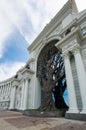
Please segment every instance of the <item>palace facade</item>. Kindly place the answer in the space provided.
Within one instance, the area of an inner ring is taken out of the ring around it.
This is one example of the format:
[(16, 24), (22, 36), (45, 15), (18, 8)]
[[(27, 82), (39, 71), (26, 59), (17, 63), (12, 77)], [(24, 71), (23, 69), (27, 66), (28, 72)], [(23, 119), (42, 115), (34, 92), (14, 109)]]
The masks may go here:
[[(66, 117), (67, 117), (79, 114), (80, 115), (86, 114), (86, 10), (80, 12), (79, 13), (76, 5), (75, 0), (68, 0), (68, 1), (63, 7), (50, 22), (45, 27), (42, 31), (28, 48), (29, 54), (30, 52), (30, 57), (25, 66), (19, 70), (16, 74), (16, 75), (11, 78), (4, 81), (0, 82), (0, 109), (14, 109), (21, 110), (34, 109), (38, 109), (45, 100), (42, 93), (42, 89), (43, 93), (47, 86), (47, 91), (49, 86), (47, 85), (53, 84), (50, 79), (52, 77), (53, 83), (56, 79), (55, 86), (55, 87), (59, 85), (58, 84), (64, 73), (65, 75), (64, 80), (66, 83), (66, 87), (64, 88), (68, 90), (69, 109), (66, 112)], [(57, 100), (57, 107), (60, 108), (61, 106), (60, 99), (59, 101), (57, 96), (56, 100)], [(62, 60), (60, 63), (60, 57), (58, 61), (58, 57), (59, 54)], [(58, 91), (57, 89), (53, 89), (52, 92), (53, 94), (53, 91)], [(54, 56), (54, 62), (49, 58), (53, 58)], [(54, 71), (51, 73), (51, 69), (52, 70)], [(60, 73), (57, 75), (58, 71)], [(64, 92), (63, 88), (61, 90)], [(53, 77), (50, 75), (53, 74)], [(63, 83), (62, 81), (59, 83)], [(59, 107), (58, 105), (59, 103), (60, 105)], [(41, 88), (45, 87), (44, 89)], [(56, 51), (51, 51), (54, 50)]]

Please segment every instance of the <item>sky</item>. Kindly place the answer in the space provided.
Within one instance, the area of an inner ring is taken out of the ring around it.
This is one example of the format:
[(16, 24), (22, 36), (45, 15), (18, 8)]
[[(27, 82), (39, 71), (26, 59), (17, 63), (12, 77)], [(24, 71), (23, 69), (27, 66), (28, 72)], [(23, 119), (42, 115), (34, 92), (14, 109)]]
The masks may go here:
[[(67, 1), (68, 0), (0, 0), (0, 81), (4, 80), (11, 77), (11, 76), (15, 75), (19, 68), (23, 67), (29, 58), (29, 53), (27, 50), (27, 48), (37, 36), (46, 25), (56, 14), (62, 7)], [(77, 8), (78, 6), (79, 11), (86, 9), (86, 5), (85, 1), (80, 0), (76, 0)]]

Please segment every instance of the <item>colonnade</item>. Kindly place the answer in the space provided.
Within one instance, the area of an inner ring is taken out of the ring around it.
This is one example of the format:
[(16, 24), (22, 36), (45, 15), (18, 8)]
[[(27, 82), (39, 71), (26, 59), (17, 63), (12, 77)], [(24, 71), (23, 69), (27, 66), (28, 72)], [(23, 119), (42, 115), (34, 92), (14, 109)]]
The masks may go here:
[(34, 73), (32, 70), (25, 67), (25, 68), (22, 69), (18, 72), (17, 77), (15, 76), (5, 81), (0, 83), (0, 109), (12, 109), (25, 110), (29, 108), (30, 106), (31, 108), (31, 104), (29, 104), (30, 99), (29, 94), (30, 82), (31, 78)]
[(7, 109), (9, 107), (10, 103), (10, 96), (12, 83), (11, 81), (6, 81), (8, 82), (1, 83), (0, 86), (0, 109)]

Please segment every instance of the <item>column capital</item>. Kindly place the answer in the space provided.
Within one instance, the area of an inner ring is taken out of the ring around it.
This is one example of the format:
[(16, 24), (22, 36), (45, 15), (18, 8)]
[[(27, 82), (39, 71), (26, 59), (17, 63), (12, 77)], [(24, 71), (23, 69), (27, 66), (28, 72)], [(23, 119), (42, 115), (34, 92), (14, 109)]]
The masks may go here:
[(13, 88), (15, 88), (19, 85), (12, 85)]
[(77, 47), (72, 48), (71, 52), (75, 55), (78, 53), (80, 53), (80, 46), (75, 46)]
[(63, 58), (66, 59), (70, 57), (70, 55), (68, 51), (67, 52), (63, 52), (62, 55)]
[(31, 80), (32, 76), (32, 74), (28, 73), (29, 74), (22, 75), (21, 81), (22, 80), (27, 80), (25, 79)]

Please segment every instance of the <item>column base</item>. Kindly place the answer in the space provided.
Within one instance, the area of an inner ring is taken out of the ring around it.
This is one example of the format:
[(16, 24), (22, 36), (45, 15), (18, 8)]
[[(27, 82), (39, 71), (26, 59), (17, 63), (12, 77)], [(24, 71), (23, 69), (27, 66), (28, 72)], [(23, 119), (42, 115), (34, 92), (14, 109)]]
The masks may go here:
[(14, 108), (7, 108), (10, 110), (14, 110)]
[(27, 109), (22, 108), (21, 110), (25, 111)]
[(14, 110), (16, 108), (11, 107), (7, 108), (10, 110)]
[(78, 109), (70, 109), (65, 113), (80, 113)]
[(82, 114), (86, 114), (86, 109), (84, 109), (79, 113)]
[(25, 111), (26, 110), (28, 109), (26, 108), (21, 108), (21, 110)]
[(86, 114), (74, 113), (66, 113), (65, 116), (66, 119), (69, 119), (82, 121), (86, 121)]

